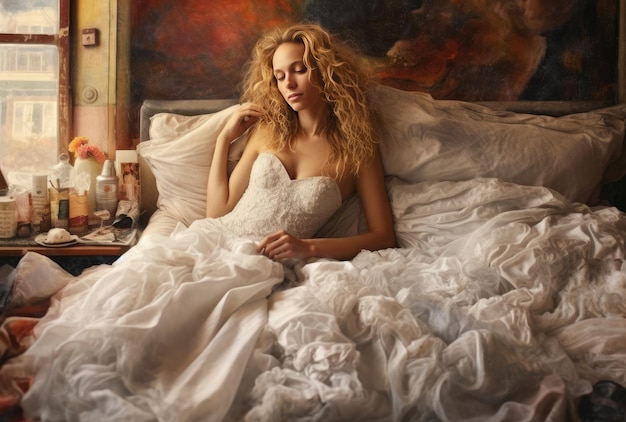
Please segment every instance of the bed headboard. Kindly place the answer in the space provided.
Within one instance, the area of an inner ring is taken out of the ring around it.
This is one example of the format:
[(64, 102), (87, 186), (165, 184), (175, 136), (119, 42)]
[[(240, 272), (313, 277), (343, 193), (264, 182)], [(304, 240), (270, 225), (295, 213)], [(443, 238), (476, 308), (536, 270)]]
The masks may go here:
[[(237, 103), (236, 99), (177, 100), (154, 100), (148, 99), (143, 102), (140, 111), (140, 143), (149, 139), (150, 119), (156, 114), (165, 112), (191, 116), (216, 112)], [(588, 101), (486, 101), (477, 103), (497, 110), (510, 111), (518, 113), (539, 114), (554, 116), (558, 116), (594, 110), (614, 105), (610, 102)]]
[(156, 114), (165, 112), (190, 116), (195, 115), (211, 113), (218, 111), (237, 103), (238, 99), (217, 99), (195, 100), (152, 100), (148, 99), (143, 102), (140, 111), (140, 143), (149, 139), (149, 133), (150, 119)]

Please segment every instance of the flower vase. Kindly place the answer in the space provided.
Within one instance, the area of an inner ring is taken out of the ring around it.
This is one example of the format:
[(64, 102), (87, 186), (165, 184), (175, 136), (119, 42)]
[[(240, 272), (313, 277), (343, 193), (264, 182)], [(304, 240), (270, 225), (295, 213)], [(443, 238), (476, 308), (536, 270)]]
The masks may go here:
[[(76, 158), (74, 164), (74, 188), (81, 188), (75, 184), (82, 179), (80, 173), (87, 173), (89, 182), (89, 187), (87, 192), (88, 198), (89, 213), (88, 216), (88, 225), (93, 226), (97, 225), (101, 222), (98, 217), (93, 213), (96, 211), (96, 182), (97, 178), (102, 172), (103, 165), (93, 158), (82, 159), (80, 158)], [(84, 175), (83, 180), (84, 183)]]

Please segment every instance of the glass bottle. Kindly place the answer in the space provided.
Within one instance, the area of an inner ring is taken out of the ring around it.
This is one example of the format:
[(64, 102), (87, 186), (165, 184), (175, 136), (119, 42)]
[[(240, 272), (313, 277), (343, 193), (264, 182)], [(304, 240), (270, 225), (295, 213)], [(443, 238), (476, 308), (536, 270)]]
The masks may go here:
[(51, 179), (52, 183), (57, 189), (62, 188), (69, 188), (71, 184), (71, 179), (73, 167), (69, 162), (69, 156), (66, 152), (59, 155), (59, 162), (53, 167), (52, 172)]

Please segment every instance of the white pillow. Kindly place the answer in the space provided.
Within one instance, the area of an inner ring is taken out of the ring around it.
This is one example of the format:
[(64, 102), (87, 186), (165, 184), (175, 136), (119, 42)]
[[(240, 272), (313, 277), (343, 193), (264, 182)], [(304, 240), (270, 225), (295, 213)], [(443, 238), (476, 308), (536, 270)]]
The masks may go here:
[[(149, 139), (175, 138), (185, 134), (203, 124), (208, 120), (213, 119), (213, 113), (196, 115), (186, 115), (164, 112), (153, 115), (150, 119), (149, 134)], [(233, 111), (229, 111), (229, 115)]]
[[(427, 94), (406, 91), (380, 86), (372, 94), (374, 108), (381, 118), (381, 151), (386, 174), (413, 183), (423, 181), (458, 181), (479, 178), (495, 178), (524, 185), (540, 185), (552, 188), (574, 201), (585, 202), (602, 179), (603, 172), (612, 162), (619, 178), (624, 172), (624, 164), (616, 160), (622, 151), (626, 104), (593, 112), (556, 118), (496, 111), (468, 102), (435, 100)], [(153, 116), (150, 127), (150, 141), (140, 143), (137, 149), (141, 162), (145, 161), (154, 175), (158, 192), (158, 207), (187, 225), (193, 221), (205, 217), (207, 180), (216, 138), (233, 111), (239, 106), (235, 105), (217, 113), (193, 116), (163, 113)], [(319, 233), (326, 237), (351, 235), (364, 230), (364, 219), (358, 198), (347, 202)], [(247, 138), (243, 137), (232, 146), (229, 160), (231, 169), (240, 157)], [(145, 182), (142, 178), (142, 203), (144, 199)]]
[(624, 118), (626, 114), (626, 105), (614, 107), (605, 112), (593, 112), (557, 117), (531, 115), (497, 111), (469, 102), (435, 100), (428, 94), (403, 91), (380, 85), (372, 94), (374, 108), (381, 119), (381, 153), (386, 174), (409, 182), (430, 181), (459, 181), (480, 178), (495, 178), (523, 185), (537, 185), (552, 188), (572, 201), (586, 202), (600, 183), (607, 166), (619, 157), (624, 139)]
[[(157, 206), (188, 226), (195, 220), (206, 217), (206, 193), (209, 170), (217, 137), (231, 115), (240, 105), (234, 105), (216, 113), (194, 116), (185, 116), (168, 113), (160, 113), (152, 117), (150, 131), (150, 140), (139, 144), (137, 148), (138, 154), (149, 166), (155, 178), (158, 191)], [(231, 169), (242, 153), (247, 137), (242, 136), (232, 144), (229, 159)]]

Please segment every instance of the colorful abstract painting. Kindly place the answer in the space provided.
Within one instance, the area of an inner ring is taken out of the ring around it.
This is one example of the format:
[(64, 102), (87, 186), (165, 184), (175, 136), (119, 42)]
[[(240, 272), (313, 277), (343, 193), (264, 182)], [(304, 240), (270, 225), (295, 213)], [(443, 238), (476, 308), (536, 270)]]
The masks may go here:
[(615, 96), (618, 22), (617, 2), (613, 0), (265, 0), (214, 0), (207, 2), (192, 0), (133, 0), (132, 5), (132, 52), (131, 73), (133, 98), (137, 103), (147, 98), (159, 99), (214, 98), (236, 96), (244, 67), (254, 44), (260, 35), (271, 28), (299, 21), (317, 22), (359, 50), (382, 83), (402, 89), (427, 92), (440, 99), (487, 100), (613, 100)]

